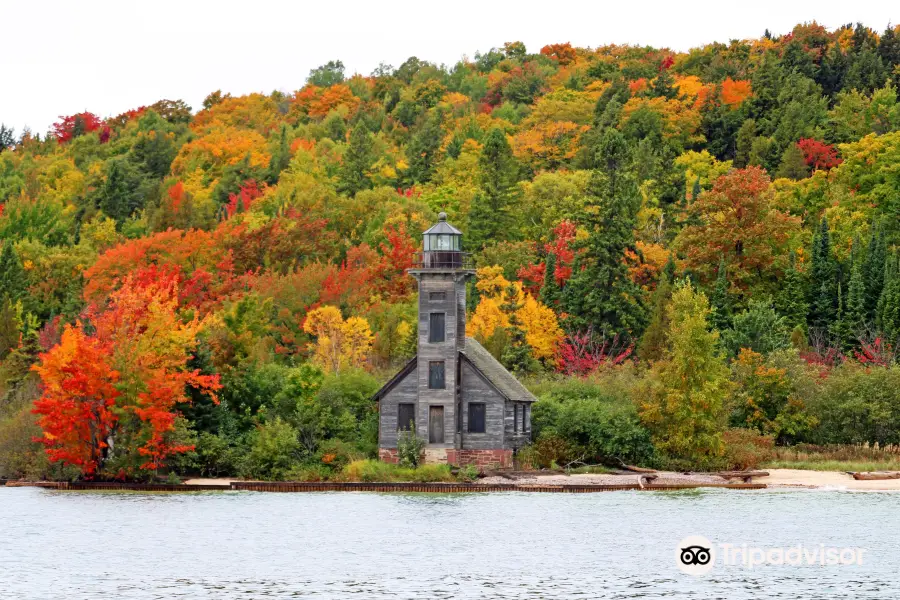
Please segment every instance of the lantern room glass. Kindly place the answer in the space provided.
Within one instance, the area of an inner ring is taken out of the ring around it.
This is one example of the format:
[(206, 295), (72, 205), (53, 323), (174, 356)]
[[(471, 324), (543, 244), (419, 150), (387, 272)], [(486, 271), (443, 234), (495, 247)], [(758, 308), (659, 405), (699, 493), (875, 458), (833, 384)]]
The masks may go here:
[(426, 252), (435, 251), (461, 251), (461, 236), (452, 234), (426, 234), (424, 241), (424, 249)]

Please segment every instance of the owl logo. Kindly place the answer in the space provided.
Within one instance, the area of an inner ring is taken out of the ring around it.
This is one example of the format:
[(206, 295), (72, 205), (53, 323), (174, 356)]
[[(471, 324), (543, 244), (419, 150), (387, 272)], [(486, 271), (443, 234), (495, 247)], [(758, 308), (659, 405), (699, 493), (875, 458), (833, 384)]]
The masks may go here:
[(696, 545), (687, 547), (681, 548), (680, 559), (683, 564), (688, 565), (707, 565), (711, 559), (710, 548), (706, 548)]
[(697, 576), (704, 575), (710, 572), (714, 566), (715, 562), (715, 549), (713, 544), (707, 539), (701, 536), (689, 536), (681, 541), (676, 547), (676, 552), (677, 566), (679, 570), (687, 574)]

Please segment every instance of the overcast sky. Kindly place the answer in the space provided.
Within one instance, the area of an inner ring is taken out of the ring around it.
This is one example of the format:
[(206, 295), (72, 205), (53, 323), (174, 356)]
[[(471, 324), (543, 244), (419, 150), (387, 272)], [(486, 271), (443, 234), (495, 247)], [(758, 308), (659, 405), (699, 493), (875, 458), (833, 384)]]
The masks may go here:
[(409, 56), (447, 65), (507, 41), (522, 40), (532, 52), (549, 43), (568, 41), (577, 46), (629, 43), (684, 50), (710, 42), (760, 36), (767, 27), (775, 34), (788, 32), (795, 23), (814, 20), (830, 28), (858, 20), (882, 32), (890, 20), (900, 21), (900, 3), (884, 1), (777, 0), (657, 1), (652, 0), (507, 2), (484, 0), (353, 1), (277, 2), (273, 1), (125, 0), (0, 0), (3, 45), (0, 51), (0, 121), (20, 132), (25, 125), (43, 134), (58, 116), (88, 110), (105, 118), (163, 98), (184, 100), (197, 110), (206, 94), (218, 89), (237, 95), (251, 92), (292, 91), (301, 87), (311, 69), (332, 59), (342, 59), (348, 71), (369, 74), (382, 60), (397, 67)]

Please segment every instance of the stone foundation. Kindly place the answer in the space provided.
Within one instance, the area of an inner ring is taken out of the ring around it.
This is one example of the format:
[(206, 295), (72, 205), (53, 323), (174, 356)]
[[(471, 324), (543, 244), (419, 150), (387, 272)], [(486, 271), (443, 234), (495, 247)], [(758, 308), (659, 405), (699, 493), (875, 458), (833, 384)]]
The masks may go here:
[(396, 448), (379, 448), (379, 460), (386, 463), (390, 463), (397, 464), (399, 460), (398, 452)]
[[(480, 469), (491, 468), (511, 468), (513, 464), (513, 451), (509, 449), (491, 449), (483, 450), (435, 448), (426, 448), (423, 453), (423, 463), (434, 464), (448, 464), (458, 466), (474, 465)], [(396, 464), (400, 461), (397, 448), (379, 448), (379, 461)]]
[(460, 466), (473, 465), (480, 469), (489, 468), (511, 468), (513, 465), (513, 453), (512, 449), (490, 449), (486, 450), (456, 449), (447, 449), (447, 462), (451, 464)]

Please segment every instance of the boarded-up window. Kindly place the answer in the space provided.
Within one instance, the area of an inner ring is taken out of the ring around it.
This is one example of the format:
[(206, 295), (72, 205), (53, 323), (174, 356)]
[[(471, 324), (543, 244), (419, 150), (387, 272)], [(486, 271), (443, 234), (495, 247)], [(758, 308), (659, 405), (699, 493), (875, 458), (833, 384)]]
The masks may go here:
[(429, 324), (429, 342), (434, 343), (445, 342), (445, 313), (430, 313)]
[(398, 403), (398, 430), (410, 430), (413, 428), (415, 421), (415, 405), (412, 403)]
[(483, 403), (468, 403), (468, 431), (471, 433), (485, 433), (485, 413), (486, 405)]
[(445, 363), (442, 361), (433, 361), (429, 363), (429, 389), (445, 389)]
[(444, 302), (446, 299), (446, 292), (429, 292), (429, 300), (433, 302)]
[(518, 432), (519, 428), (519, 406), (518, 404), (514, 404), (514, 432)]

